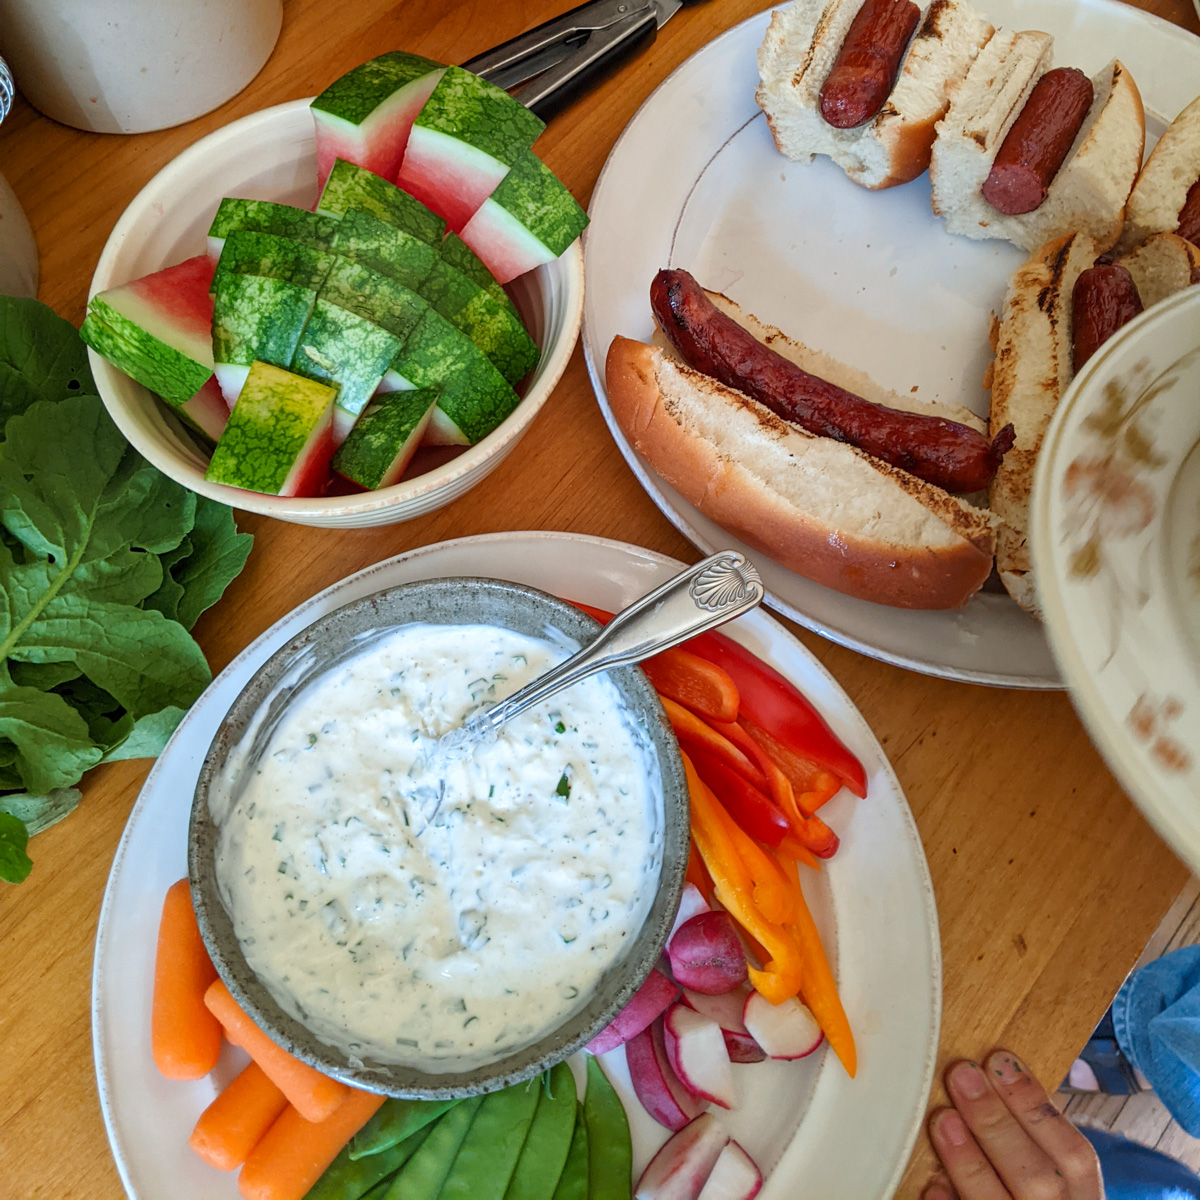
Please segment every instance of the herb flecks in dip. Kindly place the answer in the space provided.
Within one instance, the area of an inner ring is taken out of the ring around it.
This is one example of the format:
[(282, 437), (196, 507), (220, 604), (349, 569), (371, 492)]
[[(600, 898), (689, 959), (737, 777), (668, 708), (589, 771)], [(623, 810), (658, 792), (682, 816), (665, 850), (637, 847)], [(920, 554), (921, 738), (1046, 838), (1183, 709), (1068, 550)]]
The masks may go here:
[(328, 1044), (349, 1055), (434, 1071), (469, 1071), (540, 1039), (586, 1003), (599, 979), (637, 935), (653, 901), (661, 857), (661, 799), (649, 741), (606, 676), (592, 677), (507, 724), (497, 740), (444, 767), (445, 790), (439, 804), (422, 769), (436, 738), (568, 656), (574, 647), (489, 626), (408, 625), (386, 635), (310, 684), (290, 703), (241, 793), (222, 820), (216, 861), (219, 885), (247, 961), (281, 1006)]

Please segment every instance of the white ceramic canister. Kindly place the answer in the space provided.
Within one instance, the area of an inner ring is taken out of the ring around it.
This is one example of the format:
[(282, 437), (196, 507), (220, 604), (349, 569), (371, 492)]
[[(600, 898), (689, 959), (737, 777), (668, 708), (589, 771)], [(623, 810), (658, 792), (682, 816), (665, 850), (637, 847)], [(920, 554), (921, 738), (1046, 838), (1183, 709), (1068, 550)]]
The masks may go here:
[(0, 53), (8, 60), (20, 92), (39, 110), (56, 120), (84, 130), (111, 133), (135, 133), (171, 127), (209, 112), (244, 88), (262, 68), (276, 43), (282, 23), (282, 0), (0, 0)]
[[(38, 279), (37, 249), (29, 223), (15, 195), (5, 179), (0, 175), (0, 295), (32, 296), (36, 294)], [(12, 98), (12, 82), (5, 61), (0, 58), (0, 123), (7, 114)]]

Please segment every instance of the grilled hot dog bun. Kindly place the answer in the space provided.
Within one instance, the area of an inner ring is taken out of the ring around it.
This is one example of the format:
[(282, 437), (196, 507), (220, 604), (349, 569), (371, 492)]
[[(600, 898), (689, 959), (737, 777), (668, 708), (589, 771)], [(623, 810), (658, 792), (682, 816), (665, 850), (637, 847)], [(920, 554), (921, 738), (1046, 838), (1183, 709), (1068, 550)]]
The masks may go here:
[(922, 21), (904, 57), (896, 83), (880, 114), (865, 124), (851, 129), (837, 129), (825, 122), (819, 107), (820, 90), (833, 66), (849, 28), (863, 0), (796, 0), (774, 13), (757, 58), (761, 82), (756, 97), (767, 118), (778, 149), (792, 160), (810, 160), (817, 154), (828, 155), (862, 186), (876, 190), (913, 180), (928, 168), (936, 123), (945, 112), (953, 89), (963, 79), (972, 60), (992, 33), (992, 26), (964, 0), (935, 0), (923, 8)]
[(991, 573), (995, 518), (936, 487), (882, 463), (851, 445), (808, 433), (782, 420), (751, 398), (679, 363), (662, 348), (617, 337), (609, 348), (606, 366), (607, 392), (614, 415), (637, 451), (689, 502), (722, 527), (791, 570), (851, 596), (905, 608), (953, 608), (965, 604)]
[(1029, 251), (1070, 232), (1083, 231), (1104, 251), (1116, 242), (1125, 218), (1126, 202), (1141, 164), (1144, 142), (1144, 114), (1140, 94), (1129, 72), (1116, 60), (1093, 78), (1094, 100), (1067, 158), (1050, 185), (1046, 199), (1036, 210), (1017, 216), (1002, 215), (985, 200), (981, 190), (1007, 132), (1018, 117), (1039, 77), (1050, 67), (1053, 40), (1045, 32), (1000, 32), (994, 35), (975, 60), (962, 86), (955, 91), (945, 118), (939, 123), (930, 166), (934, 211), (944, 218), (948, 231), (976, 239), (1005, 238)]
[(1136, 245), (1155, 233), (1176, 231), (1180, 212), (1191, 186), (1200, 178), (1200, 96), (1185, 107), (1160, 138), (1137, 179), (1129, 199), (1126, 227), (1119, 242), (1122, 249)]

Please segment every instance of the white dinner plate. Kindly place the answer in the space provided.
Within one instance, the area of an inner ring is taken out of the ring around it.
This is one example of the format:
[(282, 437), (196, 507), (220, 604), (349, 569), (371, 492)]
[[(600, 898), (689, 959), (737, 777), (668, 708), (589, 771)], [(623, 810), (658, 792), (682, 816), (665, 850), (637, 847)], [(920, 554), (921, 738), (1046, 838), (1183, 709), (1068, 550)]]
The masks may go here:
[(1177, 294), (1126, 327), (1088, 362), (1063, 400), (1045, 440), (1036, 480), (1032, 529), (1036, 571), (1051, 642), (1084, 723), (1122, 785), (1156, 829), (1195, 873), (1200, 870), (1200, 403), (1200, 288)]
[[(756, 54), (770, 15), (764, 12), (731, 29), (680, 66), (642, 105), (611, 153), (593, 194), (585, 246), (584, 348), (592, 381), (610, 429), (625, 458), (654, 501), (683, 534), (707, 553), (728, 546), (748, 549), (680, 497), (632, 448), (613, 418), (603, 385), (604, 357), (615, 334), (648, 341), (654, 328), (648, 301), (650, 280), (660, 267), (685, 267), (706, 286), (724, 292), (762, 319), (862, 370), (892, 390), (956, 401), (986, 415), (989, 316), (1002, 305), (1008, 277), (1026, 255), (1005, 241), (975, 242), (948, 234), (931, 210), (928, 176), (881, 193), (861, 189), (827, 158), (795, 164), (778, 153), (755, 101)], [(1062, 686), (1041, 627), (1002, 592), (983, 592), (959, 611), (910, 611), (873, 604), (831, 591), (764, 559), (761, 565), (770, 605), (825, 637), (889, 662), (950, 679), (1039, 689)], [(982, 6), (996, 26), (1043, 29), (1055, 36), (1055, 64), (1079, 66), (1091, 75), (1118, 54), (1139, 84), (1147, 109), (1148, 149), (1171, 118), (1200, 91), (1200, 41), (1183, 29), (1114, 0), (991, 0)]]
[[(820, 663), (763, 611), (741, 618), (730, 632), (801, 687), (867, 769), (869, 796), (859, 801), (844, 791), (822, 811), (843, 839), (838, 855), (817, 875), (806, 871), (806, 890), (831, 955), (859, 1046), (859, 1075), (852, 1081), (825, 1047), (806, 1060), (737, 1066), (743, 1103), (722, 1119), (769, 1175), (762, 1200), (790, 1200), (800, 1193), (828, 1200), (885, 1200), (892, 1196), (921, 1123), (934, 1069), (941, 1007), (941, 961), (935, 902), (919, 835), (894, 773), (866, 722)], [(137, 1200), (237, 1200), (236, 1179), (205, 1166), (186, 1146), (197, 1116), (239, 1067), (229, 1051), (213, 1077), (189, 1084), (161, 1078), (152, 1061), (149, 1038), (154, 948), (163, 894), (186, 870), (186, 828), (197, 770), (233, 698), (272, 652), (319, 616), (360, 596), (414, 579), (459, 575), (492, 576), (532, 585), (562, 596), (616, 609), (650, 590), (683, 564), (623, 543), (561, 533), (507, 533), (457, 540), (409, 552), (353, 575), (304, 603), (250, 645), (218, 676), (182, 722), (146, 781), (116, 854), (100, 917), (93, 980), (93, 1037), (100, 1100), (113, 1152), (128, 1194)], [(632, 1095), (621, 1049), (604, 1057), (630, 1113), (638, 1172), (665, 1136)]]

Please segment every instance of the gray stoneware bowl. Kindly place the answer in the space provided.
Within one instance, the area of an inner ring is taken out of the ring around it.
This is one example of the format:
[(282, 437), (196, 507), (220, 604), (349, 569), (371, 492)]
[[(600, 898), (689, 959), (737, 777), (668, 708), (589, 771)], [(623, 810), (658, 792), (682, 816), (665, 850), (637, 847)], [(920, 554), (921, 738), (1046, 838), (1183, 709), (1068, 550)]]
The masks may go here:
[[(373, 638), (404, 624), (493, 624), (532, 636), (544, 636), (548, 626), (584, 644), (599, 632), (598, 623), (572, 606), (534, 588), (493, 579), (449, 578), (409, 583), (357, 600), (319, 619), (274, 654), (253, 677), (232, 706), (206, 755), (195, 791), (189, 827), (189, 877), (200, 930), (217, 972), (240, 1005), (272, 1039), (306, 1063), (353, 1086), (389, 1095), (433, 1099), (465, 1096), (495, 1090), (530, 1078), (577, 1051), (609, 1023), (647, 977), (662, 951), (679, 904), (688, 855), (689, 817), (686, 783), (678, 746), (655, 691), (638, 667), (625, 667), (609, 673), (657, 757), (663, 803), (657, 850), (660, 860), (658, 889), (645, 923), (624, 954), (601, 979), (589, 1003), (541, 1040), (490, 1064), (460, 1073), (429, 1073), (408, 1067), (353, 1060), (322, 1042), (300, 1022), (285, 1013), (245, 961), (218, 888), (214, 861), (219, 828), (210, 811), (209, 796), (226, 797), (262, 753), (291, 698), (317, 677), (365, 648)], [(226, 771), (226, 763), (237, 752), (236, 772)]]

